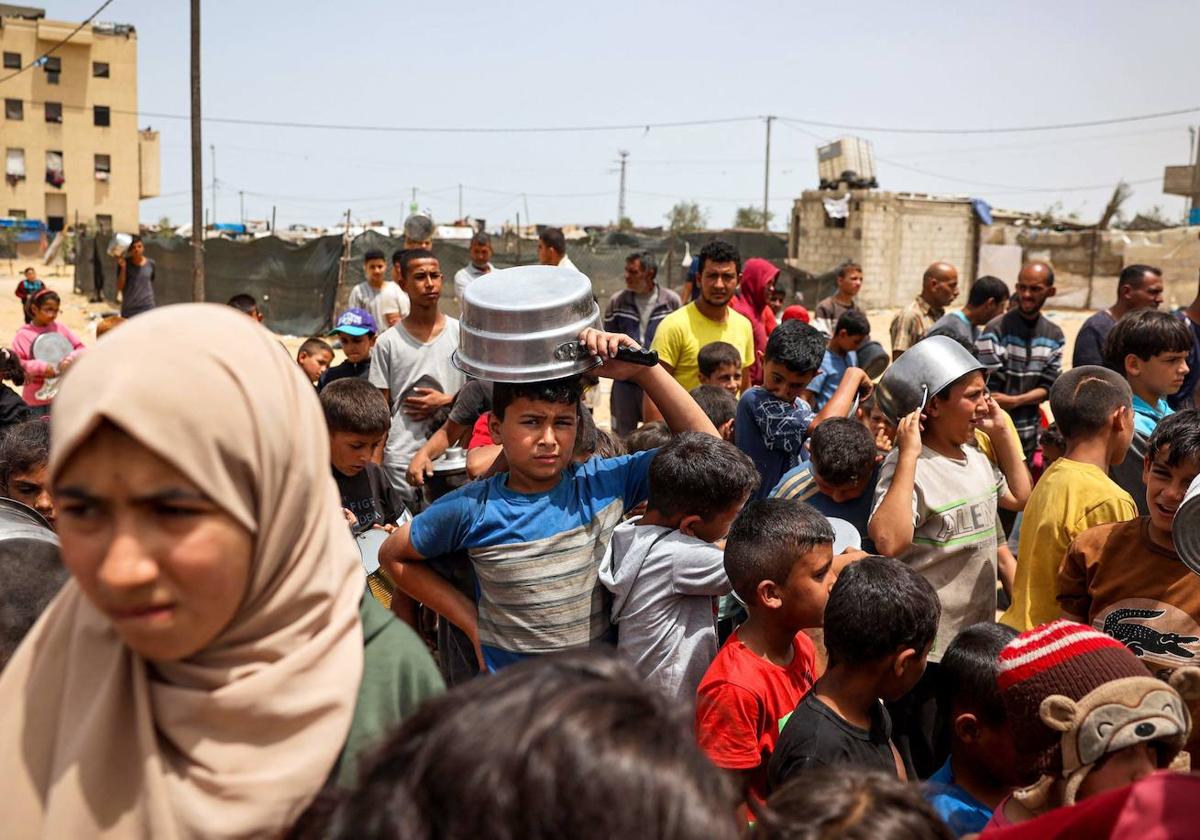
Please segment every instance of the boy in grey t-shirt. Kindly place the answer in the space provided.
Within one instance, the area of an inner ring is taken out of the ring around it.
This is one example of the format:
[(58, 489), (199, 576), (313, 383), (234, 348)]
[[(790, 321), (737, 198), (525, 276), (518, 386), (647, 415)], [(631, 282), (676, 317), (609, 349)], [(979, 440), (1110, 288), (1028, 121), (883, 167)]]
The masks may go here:
[[(931, 666), (908, 700), (917, 709), (901, 709), (896, 729), (910, 725), (910, 756), (922, 779), (936, 770), (941, 762), (933, 753), (932, 719), (927, 716), (936, 710), (936, 665), (952, 639), (967, 625), (995, 619), (997, 574), (997, 505), (1009, 510), (1022, 510), (1032, 484), (1018, 443), (1007, 431), (1002, 412), (986, 390), (983, 370), (976, 368), (928, 399), (926, 406), (904, 417), (898, 425), (897, 446), (882, 464), (869, 531), (879, 553), (898, 558), (926, 578), (937, 592), (942, 608), (937, 635), (929, 659)], [(974, 428), (983, 430), (991, 441), (1000, 467), (996, 468), (974, 443)]]
[(618, 629), (618, 651), (634, 663), (647, 682), (689, 706), (694, 705), (698, 684), (719, 650), (714, 599), (732, 590), (724, 569), (724, 551), (711, 543), (722, 538), (760, 480), (752, 460), (730, 443), (703, 433), (682, 432), (660, 449), (649, 467), (649, 492), (646, 514), (616, 527), (600, 565), (599, 580), (613, 596), (612, 620)]

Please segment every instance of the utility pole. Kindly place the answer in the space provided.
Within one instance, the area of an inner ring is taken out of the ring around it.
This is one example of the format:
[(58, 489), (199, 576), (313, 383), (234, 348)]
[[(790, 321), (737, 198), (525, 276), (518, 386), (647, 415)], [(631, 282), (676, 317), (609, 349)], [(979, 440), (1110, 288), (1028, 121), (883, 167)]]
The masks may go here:
[(417, 195), (417, 189), (415, 186), (411, 188), (410, 214), (416, 214), (418, 207), (416, 195)]
[(461, 183), (458, 186), (458, 219), (460, 222), (464, 219), (463, 208), (463, 187)]
[(766, 139), (764, 173), (764, 185), (762, 218), (762, 225), (764, 232), (769, 230), (769, 192), (770, 168), (771, 126), (775, 116), (769, 115), (765, 117), (766, 123)]
[(211, 186), (212, 196), (212, 221), (214, 226), (218, 223), (217, 210), (217, 183), (216, 168), (215, 145), (210, 145), (210, 149), (212, 165), (212, 182)]
[(276, 231), (276, 206), (274, 205), (272, 206), (271, 225), (270, 229), (273, 235)]
[(619, 150), (620, 162), (619, 193), (617, 223), (618, 228), (621, 226), (626, 216), (626, 176), (627, 160), (630, 153), (626, 150)]
[(239, 190), (240, 218), (241, 224), (245, 226), (246, 218), (244, 208), (244, 191)]
[(190, 67), (191, 101), (190, 107), (191, 133), (190, 139), (192, 195), (192, 302), (203, 302), (205, 298), (204, 247), (204, 234), (202, 198), (202, 164), (200, 62), (200, 0), (190, 0)]

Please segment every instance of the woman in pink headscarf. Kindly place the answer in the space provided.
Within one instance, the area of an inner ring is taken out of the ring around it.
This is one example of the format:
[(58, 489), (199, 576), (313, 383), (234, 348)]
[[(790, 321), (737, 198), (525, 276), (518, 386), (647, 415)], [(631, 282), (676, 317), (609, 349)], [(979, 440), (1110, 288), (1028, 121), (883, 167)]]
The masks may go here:
[(761, 384), (763, 379), (762, 358), (767, 340), (767, 333), (762, 313), (768, 306), (768, 297), (780, 270), (763, 258), (749, 258), (743, 266), (739, 288), (731, 304), (732, 308), (749, 319), (753, 329), (753, 337), (756, 357), (749, 369), (751, 384)]

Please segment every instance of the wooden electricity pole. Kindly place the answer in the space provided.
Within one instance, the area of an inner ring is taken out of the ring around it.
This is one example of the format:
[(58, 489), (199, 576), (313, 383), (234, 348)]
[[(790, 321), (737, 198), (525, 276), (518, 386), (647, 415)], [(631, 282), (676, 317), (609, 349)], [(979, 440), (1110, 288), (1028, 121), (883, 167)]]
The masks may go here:
[(202, 202), (201, 125), (201, 89), (200, 84), (201, 68), (200, 45), (200, 0), (190, 0), (190, 30), (191, 132), (192, 217), (192, 302), (205, 302), (204, 240), (204, 215)]

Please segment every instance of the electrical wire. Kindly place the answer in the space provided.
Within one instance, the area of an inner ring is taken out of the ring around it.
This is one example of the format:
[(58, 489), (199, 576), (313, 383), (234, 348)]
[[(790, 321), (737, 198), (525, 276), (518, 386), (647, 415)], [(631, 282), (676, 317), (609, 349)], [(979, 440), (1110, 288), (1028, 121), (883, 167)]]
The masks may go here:
[(114, 0), (107, 0), (64, 38), (52, 46), (43, 53), (35, 58), (28, 64), (16, 70), (10, 74), (0, 79), (0, 85), (28, 70), (38, 65), (43, 60), (65, 44), (111, 4)]
[(1196, 113), (1200, 111), (1200, 105), (1179, 109), (1128, 116), (1094, 120), (1027, 126), (976, 128), (907, 128), (901, 127), (856, 125), (780, 116), (774, 118), (780, 122), (850, 131), (907, 134), (969, 135), (974, 134), (999, 134), (1065, 130), (1128, 123)]

